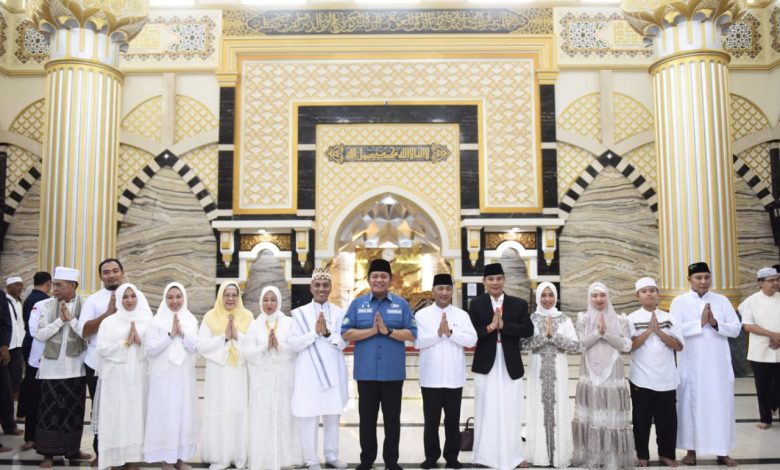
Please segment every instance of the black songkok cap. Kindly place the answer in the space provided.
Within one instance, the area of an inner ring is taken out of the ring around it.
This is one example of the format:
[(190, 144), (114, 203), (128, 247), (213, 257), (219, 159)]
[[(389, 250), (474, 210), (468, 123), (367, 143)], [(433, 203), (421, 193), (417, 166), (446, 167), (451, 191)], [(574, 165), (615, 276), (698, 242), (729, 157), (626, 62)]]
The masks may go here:
[(503, 275), (504, 273), (501, 263), (493, 263), (486, 265), (485, 264), (483, 277), (498, 275)]
[(391, 270), (390, 264), (387, 260), (379, 258), (381, 259), (375, 259), (371, 261), (368, 272), (369, 276), (373, 272), (385, 272), (392, 275)]
[(697, 262), (689, 265), (688, 268), (688, 276), (698, 273), (711, 273), (709, 266), (704, 262)]
[(433, 282), (433, 286), (445, 285), (452, 286), (453, 282), (451, 275), (447, 273), (441, 273), (434, 276)]

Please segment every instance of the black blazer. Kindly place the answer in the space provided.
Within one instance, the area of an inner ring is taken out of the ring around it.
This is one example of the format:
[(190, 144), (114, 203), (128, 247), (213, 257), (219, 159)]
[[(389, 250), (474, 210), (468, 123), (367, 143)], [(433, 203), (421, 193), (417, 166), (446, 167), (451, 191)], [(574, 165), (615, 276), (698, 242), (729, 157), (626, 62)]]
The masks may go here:
[[(504, 294), (503, 309), (503, 316), (504, 326), (501, 332), (502, 347), (508, 374), (514, 380), (521, 378), (525, 375), (520, 352), (520, 339), (532, 336), (534, 331), (528, 309), (528, 305), (525, 300)], [(485, 294), (471, 301), (469, 309), (469, 315), (478, 335), (478, 339), (473, 359), (472, 372), (486, 374), (490, 372), (495, 362), (498, 336), (497, 332), (487, 333), (487, 327), (492, 321), (494, 312), (489, 294)]]

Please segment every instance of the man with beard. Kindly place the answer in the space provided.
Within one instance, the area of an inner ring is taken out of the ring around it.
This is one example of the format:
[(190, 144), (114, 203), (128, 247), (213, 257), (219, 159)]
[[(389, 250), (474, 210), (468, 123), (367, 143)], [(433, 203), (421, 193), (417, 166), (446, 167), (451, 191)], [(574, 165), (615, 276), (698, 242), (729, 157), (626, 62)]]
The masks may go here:
[[(83, 305), (78, 327), (82, 338), (87, 342), (87, 353), (84, 361), (87, 387), (94, 406), (95, 392), (98, 380), (96, 369), (98, 365), (97, 344), (97, 332), (102, 322), (117, 311), (117, 300), (115, 296), (116, 289), (124, 282), (124, 273), (122, 263), (117, 259), (109, 258), (102, 261), (98, 266), (103, 288), (88, 297)], [(97, 462), (98, 442), (98, 437), (96, 433), (93, 440), (93, 449), (96, 453), (94, 462)]]

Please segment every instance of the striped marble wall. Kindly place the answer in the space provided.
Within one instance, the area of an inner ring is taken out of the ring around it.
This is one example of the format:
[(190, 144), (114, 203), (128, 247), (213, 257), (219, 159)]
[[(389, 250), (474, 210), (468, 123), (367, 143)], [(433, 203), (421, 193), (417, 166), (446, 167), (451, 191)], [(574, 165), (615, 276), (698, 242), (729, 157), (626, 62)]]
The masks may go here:
[(25, 195), (14, 214), (3, 242), (3, 249), (0, 255), (0, 279), (4, 279), (9, 276), (18, 275), (23, 277), (26, 290), (32, 285), (32, 278), (37, 269), (39, 226), (40, 188), (40, 180), (37, 180)]
[(243, 296), (244, 305), (254, 313), (256, 318), (261, 312), (260, 301), (260, 295), (264, 287), (268, 285), (272, 285), (278, 288), (282, 296), (281, 310), (289, 315), (290, 311), (291, 299), (290, 293), (285, 280), (282, 264), (268, 251), (263, 251), (253, 263), (252, 263)]
[(182, 178), (170, 168), (163, 168), (145, 185), (130, 207), (121, 224), (118, 236), (118, 257), (123, 262), (128, 281), (135, 283), (145, 294), (154, 310), (160, 302), (164, 286), (174, 280), (182, 283), (188, 290), (190, 310), (198, 316), (212, 307), (215, 297), (214, 279), (216, 275), (214, 259), (216, 251), (216, 241), (208, 220), (199, 202)]

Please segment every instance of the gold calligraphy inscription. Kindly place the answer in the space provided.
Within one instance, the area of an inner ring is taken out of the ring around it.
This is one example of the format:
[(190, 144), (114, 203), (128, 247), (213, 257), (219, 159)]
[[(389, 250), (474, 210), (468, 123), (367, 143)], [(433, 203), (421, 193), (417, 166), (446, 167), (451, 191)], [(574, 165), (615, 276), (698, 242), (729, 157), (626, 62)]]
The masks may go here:
[(412, 162), (429, 161), (434, 164), (445, 161), (450, 157), (451, 152), (447, 146), (434, 143), (427, 145), (348, 145), (341, 143), (327, 147), (325, 154), (329, 161), (339, 164), (357, 162)]
[(499, 245), (505, 241), (516, 241), (526, 249), (535, 250), (537, 246), (536, 232), (508, 232), (486, 232), (485, 249), (490, 250), (495, 250)]
[(258, 244), (262, 242), (269, 242), (277, 246), (282, 251), (291, 251), (292, 241), (292, 236), (289, 234), (241, 234), (239, 243), (240, 251), (250, 251)]

